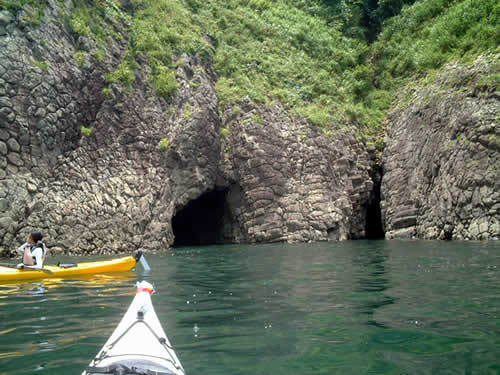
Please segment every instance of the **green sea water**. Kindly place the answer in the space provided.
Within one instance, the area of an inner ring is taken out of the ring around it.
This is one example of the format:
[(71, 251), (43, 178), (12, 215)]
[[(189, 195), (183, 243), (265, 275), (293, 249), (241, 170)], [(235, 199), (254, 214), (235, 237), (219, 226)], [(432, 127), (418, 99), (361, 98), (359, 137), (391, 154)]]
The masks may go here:
[[(132, 272), (110, 274), (84, 279), (56, 280), (0, 285), (0, 375), (41, 374), (79, 374), (96, 354), (115, 328), (134, 296), (136, 281), (144, 279), (155, 284), (156, 292), (152, 297), (157, 314), (188, 375), (383, 374), (500, 374), (500, 242), (374, 241), (350, 241), (335, 243), (251, 245), (231, 245), (172, 249), (145, 256), (152, 269), (147, 273), (139, 266)], [(101, 259), (110, 257), (52, 258), (47, 263)]]

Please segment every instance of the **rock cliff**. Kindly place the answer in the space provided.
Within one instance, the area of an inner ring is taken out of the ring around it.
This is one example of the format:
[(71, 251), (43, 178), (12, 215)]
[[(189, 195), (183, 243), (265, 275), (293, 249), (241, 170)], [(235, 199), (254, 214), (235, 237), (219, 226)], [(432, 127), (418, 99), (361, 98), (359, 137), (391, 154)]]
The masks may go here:
[(387, 145), (383, 155), (382, 210), (387, 238), (404, 237), (414, 237), (430, 239), (487, 239), (500, 237), (500, 143), (498, 75), (499, 71), (499, 55), (493, 56), (482, 56), (469, 66), (450, 65), (426, 85), (406, 88), (397, 107), (390, 115), (386, 141)]
[[(105, 74), (117, 67), (126, 42), (112, 40), (107, 49), (111, 52), (99, 61), (92, 54), (87, 41), (70, 34), (57, 20), (62, 10), (56, 2), (49, 2), (40, 25), (30, 25), (22, 11), (16, 19), (7, 12), (1, 12), (0, 53), (0, 221), (0, 248), (7, 254), (34, 228), (42, 230), (52, 251), (80, 254), (130, 251), (137, 248), (164, 249), (174, 243), (173, 221), (176, 215), (207, 192), (222, 191), (221, 212), (212, 240), (221, 242), (300, 241), (357, 238), (364, 237), (367, 206), (372, 199), (373, 184), (369, 173), (376, 157), (346, 129), (327, 135), (279, 106), (269, 108), (242, 101), (238, 111), (230, 107), (220, 116), (214, 88), (215, 77), (209, 65), (203, 64), (195, 57), (185, 56), (176, 71), (178, 90), (169, 102), (155, 96), (146, 76), (148, 68), (145, 61), (142, 70), (137, 72), (130, 90), (106, 82)], [(190, 217), (191, 221), (199, 220), (196, 216), (214, 214), (203, 210)], [(189, 233), (193, 228), (178, 229)]]
[(352, 129), (341, 129), (327, 136), (300, 118), (289, 113), (282, 108), (263, 108), (247, 102), (225, 112), (223, 125), (229, 132), (224, 143), (226, 147), (226, 172), (238, 199), (232, 210), (234, 222), (238, 223), (234, 237), (248, 242), (271, 241), (297, 241), (340, 240), (365, 237), (367, 206), (373, 198), (373, 183), (369, 174), (375, 163), (375, 154), (354, 139)]
[[(10, 254), (33, 228), (41, 229), (52, 251), (76, 254), (127, 252), (137, 249), (166, 249), (182, 237), (186, 242), (198, 236), (198, 243), (342, 240), (366, 237), (371, 208), (378, 207), (379, 176), (374, 146), (367, 147), (350, 127), (323, 131), (280, 105), (266, 106), (245, 100), (219, 111), (214, 85), (217, 79), (209, 61), (203, 62), (195, 56), (183, 56), (175, 71), (178, 90), (168, 101), (155, 95), (147, 77), (149, 66), (143, 60), (129, 88), (107, 82), (105, 75), (117, 67), (126, 48), (126, 32), (118, 30), (124, 39), (110, 39), (105, 56), (94, 56), (91, 40), (72, 35), (59, 20), (70, 10), (71, 2), (48, 1), (41, 24), (32, 25), (29, 6), (15, 17), (7, 11), (0, 11), (0, 253)], [(451, 67), (429, 86), (411, 92), (411, 100), (393, 111), (389, 119), (386, 151), (383, 155), (382, 211), (387, 237), (414, 236), (426, 238), (491, 238), (499, 235), (499, 162), (498, 93), (480, 80), (496, 66), (490, 61), (479, 60), (473, 69)]]

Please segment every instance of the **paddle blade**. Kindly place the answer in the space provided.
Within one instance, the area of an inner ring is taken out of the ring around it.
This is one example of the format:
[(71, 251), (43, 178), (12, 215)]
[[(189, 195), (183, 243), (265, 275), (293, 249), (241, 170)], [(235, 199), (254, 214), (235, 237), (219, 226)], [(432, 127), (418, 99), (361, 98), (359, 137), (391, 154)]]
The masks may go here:
[(143, 254), (140, 258), (140, 262), (146, 272), (149, 272), (151, 269), (144, 255)]

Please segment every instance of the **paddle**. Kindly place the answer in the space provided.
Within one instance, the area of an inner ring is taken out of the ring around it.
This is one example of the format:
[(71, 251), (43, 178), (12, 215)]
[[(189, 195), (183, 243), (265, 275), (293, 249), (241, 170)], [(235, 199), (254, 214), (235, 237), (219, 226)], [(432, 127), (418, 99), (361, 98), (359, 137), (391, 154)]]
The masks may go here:
[(47, 269), (39, 268), (37, 268), (33, 266), (23, 265), (19, 268), (18, 267), (18, 266), (14, 264), (4, 263), (0, 263), (0, 266), (17, 269), (21, 269), (33, 271), (39, 271), (43, 272), (47, 274), (53, 274), (53, 272)]
[(137, 250), (135, 256), (136, 263), (138, 261), (139, 261), (143, 267), (145, 272), (149, 272), (151, 269), (143, 254), (144, 253), (140, 250)]

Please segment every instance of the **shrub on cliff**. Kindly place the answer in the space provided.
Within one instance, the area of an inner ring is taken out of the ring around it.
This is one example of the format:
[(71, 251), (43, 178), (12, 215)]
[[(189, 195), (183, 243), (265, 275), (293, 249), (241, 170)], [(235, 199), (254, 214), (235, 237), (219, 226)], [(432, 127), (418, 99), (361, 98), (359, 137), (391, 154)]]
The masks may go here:
[(438, 68), (448, 61), (455, 60), (471, 59), (482, 53), (488, 52), (498, 52), (500, 43), (500, 8), (495, 0), (462, 1), (442, 0), (422, 0), (417, 2), (413, 6), (403, 8), (401, 14), (388, 20), (385, 24), (379, 39), (372, 48), (373, 59), (376, 63), (376, 69), (379, 74), (386, 72), (390, 74), (380, 81), (382, 86), (389, 87), (394, 86), (390, 78), (408, 77), (415, 73), (426, 74), (429, 70)]
[(123, 60), (114, 71), (105, 75), (106, 81), (109, 83), (113, 83), (118, 81), (121, 82), (124, 87), (128, 89), (130, 88), (135, 76), (134, 75), (133, 68), (130, 67), (130, 63), (126, 60)]
[(170, 147), (170, 140), (167, 138), (162, 138), (159, 143), (158, 145), (158, 149), (161, 151), (167, 151)]
[(86, 127), (82, 125), (80, 128), (80, 132), (82, 136), (89, 137), (93, 134), (93, 129), (91, 128)]
[(35, 8), (37, 8), (45, 6), (47, 2), (47, 0), (0, 0), (0, 9), (7, 9), (13, 13), (15, 14), (19, 11), (23, 9), (25, 5), (29, 5)]
[(152, 81), (152, 85), (157, 95), (164, 97), (165, 99), (169, 99), (172, 94), (177, 90), (177, 85), (174, 73), (170, 71), (167, 67), (163, 66), (156, 66), (153, 74)]

